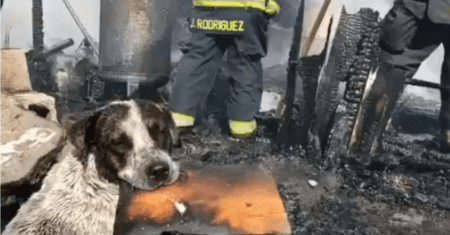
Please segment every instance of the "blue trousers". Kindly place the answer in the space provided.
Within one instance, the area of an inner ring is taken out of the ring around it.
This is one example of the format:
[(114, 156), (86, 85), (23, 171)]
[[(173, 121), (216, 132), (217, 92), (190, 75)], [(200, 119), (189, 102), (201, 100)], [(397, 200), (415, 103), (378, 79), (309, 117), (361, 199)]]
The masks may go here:
[[(419, 4), (427, 4), (423, 1), (418, 1), (417, 5), (411, 4), (406, 6), (405, 3), (416, 2), (409, 0), (397, 0), (392, 8), (383, 21), (382, 25), (380, 46), (382, 50), (381, 56), (381, 60), (405, 71), (407, 77), (412, 77), (417, 71), (422, 62), (442, 43), (445, 51), (441, 74), (441, 85), (450, 86), (450, 25), (446, 24), (438, 24), (431, 21), (425, 11), (426, 7)], [(447, 90), (442, 90), (441, 95), (440, 125), (443, 131), (450, 131), (450, 92)], [(450, 9), (442, 9), (448, 13)]]
[(197, 17), (234, 18), (246, 20), (246, 34), (240, 35), (212, 34), (204, 31), (193, 31), (192, 36), (186, 44), (184, 53), (179, 62), (172, 89), (172, 93), (169, 103), (169, 107), (172, 111), (187, 114), (195, 117), (198, 113), (202, 103), (206, 101), (208, 95), (213, 88), (219, 70), (224, 68), (229, 78), (228, 82), (231, 95), (227, 101), (227, 112), (228, 118), (246, 121), (253, 119), (260, 107), (263, 83), (263, 73), (261, 59), (267, 54), (267, 38), (268, 18), (262, 13), (256, 10), (236, 10), (232, 9), (222, 10), (205, 10), (195, 9), (193, 14)]

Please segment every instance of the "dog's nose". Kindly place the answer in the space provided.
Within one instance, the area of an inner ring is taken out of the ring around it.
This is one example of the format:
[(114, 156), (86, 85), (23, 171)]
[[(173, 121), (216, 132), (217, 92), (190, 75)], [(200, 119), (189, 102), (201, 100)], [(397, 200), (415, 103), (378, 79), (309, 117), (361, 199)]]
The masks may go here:
[(153, 164), (148, 167), (147, 171), (147, 175), (153, 180), (157, 182), (160, 182), (165, 180), (168, 178), (170, 170), (168, 163), (160, 161), (160, 162), (153, 163)]

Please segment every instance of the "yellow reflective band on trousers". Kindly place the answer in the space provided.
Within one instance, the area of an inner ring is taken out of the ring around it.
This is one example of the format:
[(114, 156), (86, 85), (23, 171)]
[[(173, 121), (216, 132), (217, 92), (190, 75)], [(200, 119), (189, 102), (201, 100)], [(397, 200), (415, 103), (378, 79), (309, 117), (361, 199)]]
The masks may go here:
[[(250, 8), (259, 10), (271, 15), (278, 13), (280, 10), (280, 6), (275, 0), (193, 0), (193, 7), (205, 7), (226, 8), (230, 8), (243, 9)], [(268, 2), (266, 6), (266, 1)]]
[(172, 111), (171, 115), (176, 125), (176, 127), (182, 127), (193, 126), (194, 124), (195, 119), (193, 116), (185, 114), (173, 112)]
[(257, 125), (255, 120), (247, 121), (234, 120), (230, 120), (230, 129), (233, 135), (249, 135), (253, 133), (257, 128)]

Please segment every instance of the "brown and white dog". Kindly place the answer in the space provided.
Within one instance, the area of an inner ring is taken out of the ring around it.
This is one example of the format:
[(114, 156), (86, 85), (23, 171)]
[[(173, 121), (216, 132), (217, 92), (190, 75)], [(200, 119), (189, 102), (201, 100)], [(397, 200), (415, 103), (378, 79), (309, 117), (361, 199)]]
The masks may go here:
[(70, 153), (60, 157), (59, 161), (50, 169), (43, 182), (41, 189), (32, 195), (26, 203), (22, 205), (17, 214), (7, 226), (3, 234), (8, 235), (24, 234), (47, 235), (63, 234), (104, 235), (113, 234), (113, 230), (119, 194), (119, 183), (126, 182), (134, 187), (145, 190), (151, 190), (163, 185), (170, 184), (177, 180), (180, 173), (178, 164), (173, 161), (169, 155), (173, 145), (177, 140), (177, 130), (168, 110), (160, 105), (149, 101), (127, 100), (129, 101), (115, 101), (96, 111), (94, 115), (74, 125), (69, 135), (72, 146)]

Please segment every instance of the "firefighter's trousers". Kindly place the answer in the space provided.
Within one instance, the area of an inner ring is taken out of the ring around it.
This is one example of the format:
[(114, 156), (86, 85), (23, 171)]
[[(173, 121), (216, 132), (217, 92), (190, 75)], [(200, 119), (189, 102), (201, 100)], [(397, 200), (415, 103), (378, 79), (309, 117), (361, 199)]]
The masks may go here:
[[(207, 32), (195, 31), (186, 45), (184, 53), (179, 62), (172, 89), (172, 95), (169, 102), (169, 107), (171, 111), (190, 115), (195, 117), (212, 89), (217, 75), (220, 69), (224, 68), (229, 78), (230, 97), (227, 103), (227, 110), (228, 118), (246, 121), (253, 119), (260, 107), (263, 82), (263, 73), (261, 59), (267, 54), (267, 36), (268, 20), (263, 13), (256, 10), (228, 10), (227, 15), (235, 14), (240, 17), (246, 17), (246, 31), (244, 35), (231, 35), (211, 34)], [(206, 11), (197, 10), (197, 15), (212, 15), (211, 11)]]
[[(433, 23), (425, 14), (422, 19), (416, 16), (412, 11), (405, 7), (402, 1), (397, 1), (385, 18), (382, 27), (380, 45), (382, 49), (381, 60), (398, 68), (405, 70), (406, 76), (411, 78), (417, 71), (420, 65), (431, 53), (437, 49), (439, 45), (443, 44), (445, 50), (444, 59), (441, 72), (441, 85), (450, 86), (450, 25)], [(450, 91), (444, 89), (441, 93), (442, 106), (441, 104), (440, 121), (442, 131), (450, 131)]]

